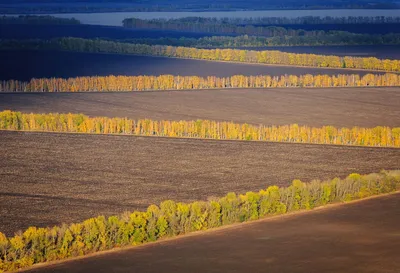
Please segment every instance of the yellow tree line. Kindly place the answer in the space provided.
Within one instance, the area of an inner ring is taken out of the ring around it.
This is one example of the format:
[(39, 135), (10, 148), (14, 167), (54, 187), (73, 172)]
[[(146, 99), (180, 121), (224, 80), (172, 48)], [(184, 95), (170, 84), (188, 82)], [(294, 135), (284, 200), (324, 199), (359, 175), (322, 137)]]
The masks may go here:
[(7, 41), (0, 44), (1, 47), (9, 48), (11, 45), (13, 49), (19, 48), (36, 50), (39, 49), (62, 50), (78, 52), (109, 53), (157, 56), (180, 58), (199, 59), (206, 60), (265, 64), (329, 68), (344, 68), (387, 71), (388, 72), (400, 72), (400, 60), (379, 59), (372, 57), (360, 57), (307, 54), (290, 53), (273, 50), (267, 50), (261, 51), (237, 49), (206, 49), (202, 48), (160, 45), (135, 44), (110, 41), (95, 39), (68, 38), (58, 38), (50, 40)]
[(296, 124), (281, 126), (270, 126), (243, 124), (239, 124), (231, 122), (219, 122), (206, 120), (188, 121), (160, 121), (145, 119), (134, 120), (126, 118), (88, 117), (81, 114), (60, 114), (56, 113), (42, 114), (26, 114), (7, 110), (0, 113), (0, 129), (9, 130), (41, 131), (52, 132), (69, 132), (103, 134), (115, 134), (149, 136), (154, 136), (230, 140), (274, 141), (279, 142), (305, 143), (372, 146), (389, 147), (400, 147), (400, 127), (394, 128), (385, 127), (365, 128), (356, 127), (350, 128), (336, 128), (332, 126), (326, 126), (318, 128), (306, 126), (300, 126)]
[(309, 74), (298, 76), (294, 75), (272, 76), (266, 75), (252, 76), (236, 75), (228, 77), (220, 77), (210, 76), (206, 77), (162, 75), (158, 76), (108, 76), (80, 77), (64, 79), (62, 78), (49, 78), (33, 79), (27, 82), (11, 80), (0, 82), (0, 91), (7, 92), (78, 92), (113, 91), (135, 91), (158, 90), (204, 89), (247, 88), (268, 88), (291, 87), (356, 87), (379, 86), (387, 87), (390, 86), (400, 86), (400, 74), (367, 74), (363, 76), (354, 74), (346, 75), (313, 75)]
[(131, 54), (172, 57), (179, 58), (186, 58), (210, 60), (252, 63), (273, 64), (318, 67), (343, 68), (365, 69), (372, 70), (379, 70), (391, 72), (400, 71), (400, 60), (379, 59), (372, 57), (357, 57), (347, 56), (343, 57), (330, 55), (288, 53), (274, 50), (256, 51), (252, 50), (232, 49), (206, 49), (190, 47), (181, 47), (158, 45), (132, 44), (101, 40), (93, 40), (77, 38), (61, 38), (56, 40), (44, 41), (45, 46), (51, 46), (58, 49), (85, 52), (101, 52)]
[(10, 238), (0, 232), (0, 272), (13, 271), (41, 263), (85, 255), (118, 247), (147, 243), (196, 231), (211, 229), (235, 223), (259, 219), (267, 216), (278, 215), (301, 210), (308, 210), (331, 203), (348, 201), (375, 195), (393, 192), (400, 189), (400, 171), (390, 171), (377, 174), (361, 175), (353, 173), (344, 179), (337, 178), (323, 182), (317, 181), (310, 183), (304, 183), (299, 180), (294, 180), (290, 186), (286, 187), (271, 186), (258, 192), (248, 192), (244, 194), (236, 194), (232, 192), (221, 198), (213, 198), (208, 201), (198, 201), (190, 203), (185, 203), (166, 200), (159, 205), (150, 205), (146, 211), (135, 211), (108, 217), (100, 216), (77, 223), (66, 225), (43, 228), (32, 227)]

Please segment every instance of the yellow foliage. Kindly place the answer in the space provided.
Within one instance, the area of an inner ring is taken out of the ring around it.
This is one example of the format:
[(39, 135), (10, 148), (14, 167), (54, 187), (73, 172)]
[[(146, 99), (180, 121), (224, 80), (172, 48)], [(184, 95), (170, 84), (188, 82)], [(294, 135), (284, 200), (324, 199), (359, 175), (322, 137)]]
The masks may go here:
[[(219, 122), (207, 120), (187, 121), (157, 121), (148, 119), (135, 121), (127, 119), (98, 117), (88, 117), (81, 114), (26, 114), (7, 110), (0, 113), (0, 129), (12, 130), (67, 132), (140, 135), (149, 136), (157, 136), (235, 140), (269, 141), (324, 144), (349, 145), (392, 147), (400, 147), (400, 128), (392, 128), (379, 126), (374, 128), (362, 128), (358, 127), (348, 128), (336, 128), (332, 126), (326, 126), (318, 128), (298, 125), (271, 126), (240, 124), (229, 122)], [(30, 124), (25, 124), (23, 120), (31, 119)]]
[(345, 75), (341, 74), (335, 75), (312, 75), (308, 74), (299, 76), (293, 75), (271, 76), (266, 75), (254, 76), (235, 75), (230, 77), (222, 77), (174, 76), (170, 75), (150, 76), (127, 76), (81, 77), (65, 79), (61, 78), (51, 78), (33, 79), (28, 82), (18, 82), (13, 80), (0, 82), (0, 90), (4, 90), (10, 92), (73, 92), (78, 91), (82, 92), (105, 91), (135, 91), (158, 90), (206, 89), (245, 88), (265, 88), (298, 87), (347, 87), (370, 86), (400, 86), (400, 74), (367, 74), (361, 77), (353, 74)]

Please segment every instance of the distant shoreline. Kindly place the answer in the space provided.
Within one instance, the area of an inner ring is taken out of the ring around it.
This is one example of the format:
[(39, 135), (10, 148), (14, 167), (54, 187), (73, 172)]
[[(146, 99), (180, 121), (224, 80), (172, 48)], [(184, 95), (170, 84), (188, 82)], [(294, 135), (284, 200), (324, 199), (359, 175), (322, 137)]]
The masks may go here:
[[(270, 12), (279, 11), (277, 12), (286, 11), (319, 11), (348, 10), (357, 11), (361, 10), (370, 11), (391, 11), (400, 10), (400, 6), (388, 7), (381, 7), (383, 8), (376, 7), (366, 8), (336, 7), (328, 8), (330, 7), (300, 8), (274, 8), (268, 9), (234, 8), (194, 9), (196, 8), (180, 9), (142, 11), (138, 11), (139, 8), (135, 9), (130, 8), (130, 6), (125, 6), (123, 1), (119, 3), (114, 3), (111, 5), (101, 5), (104, 3), (74, 3), (70, 5), (65, 5), (60, 8), (70, 8), (70, 11), (36, 11), (22, 10), (36, 7), (40, 5), (49, 9), (60, 7), (61, 3), (53, 4), (55, 3), (30, 3), (8, 4), (0, 4), (1, 16), (6, 15), (12, 15), (14, 16), (31, 14), (32, 15), (72, 14), (88, 14), (111, 13), (124, 13), (128, 12), (147, 13), (169, 13), (182, 12), (180, 13), (189, 12), (203, 13), (212, 12)], [(22, 9), (18, 12), (2, 12), (4, 8), (15, 9)], [(87, 7), (94, 7), (99, 9), (96, 11), (88, 11), (82, 10)], [(109, 7), (121, 4), (123, 4), (114, 9)], [(379, 17), (383, 15), (375, 15)], [(76, 8), (76, 11), (72, 10)]]
[[(22, 6), (14, 5), (15, 13), (12, 9), (13, 5), (0, 5), (0, 15), (10, 15), (14, 16), (30, 14), (35, 15), (49, 15), (64, 18), (74, 18), (78, 20), (83, 24), (101, 25), (110, 26), (122, 26), (123, 19), (134, 17), (142, 19), (167, 18), (175, 18), (195, 16), (210, 17), (215, 17), (220, 18), (224, 17), (239, 18), (264, 17), (285, 17), (290, 18), (308, 16), (317, 16), (324, 17), (328, 16), (335, 17), (360, 16), (373, 17), (378, 16), (399, 17), (398, 9), (343, 9), (291, 9), (251, 10), (230, 10), (226, 11), (208, 10), (201, 10), (192, 11), (188, 10), (172, 11), (146, 11), (142, 12), (138, 11), (114, 11), (100, 10), (97, 12), (83, 12), (79, 10), (75, 11), (72, 9), (62, 12), (56, 10), (51, 6), (42, 6), (47, 7), (49, 11), (43, 12), (32, 10), (24, 11)], [(34, 7), (38, 6), (32, 5), (25, 5), (25, 8)], [(62, 7), (68, 8), (68, 4)], [(6, 13), (4, 8), (8, 8)]]

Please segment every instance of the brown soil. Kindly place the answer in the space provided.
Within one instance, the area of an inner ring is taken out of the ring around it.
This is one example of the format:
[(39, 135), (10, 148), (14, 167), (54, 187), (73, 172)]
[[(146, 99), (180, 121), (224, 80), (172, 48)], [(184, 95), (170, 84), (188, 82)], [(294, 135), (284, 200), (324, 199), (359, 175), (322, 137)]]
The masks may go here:
[(169, 120), (186, 120), (205, 119), (269, 125), (280, 125), (296, 123), (304, 125), (315, 126), (331, 125), (348, 127), (355, 126), (369, 127), (380, 126), (400, 126), (400, 88), (327, 88), (325, 89), (249, 89), (182, 91), (141, 92), (119, 93), (46, 93), (24, 94), (0, 94), (0, 110), (8, 109), (26, 112), (63, 112), (84, 113), (91, 116), (99, 116), (162, 119)]
[(400, 231), (400, 193), (395, 194), (301, 214), (295, 214), (279, 219), (268, 219), (246, 224), (185, 237), (180, 239), (161, 242), (141, 247), (123, 250), (34, 269), (28, 272), (50, 272), (54, 273), (69, 272), (140, 272), (144, 273), (159, 272), (183, 273), (190, 272), (264, 272), (295, 273), (328, 272), (398, 273), (400, 266)]
[(179, 201), (204, 200), (212, 196), (221, 196), (231, 191), (241, 193), (263, 189), (270, 185), (287, 185), (296, 178), (306, 181), (345, 176), (353, 172), (366, 173), (375, 172), (385, 169), (400, 169), (400, 149), (373, 148), (252, 142), (199, 140), (125, 136), (89, 135), (10, 132), (0, 131), (0, 220), (0, 230), (9, 235), (18, 230), (32, 226), (43, 226), (74, 222), (103, 214), (110, 215), (129, 210), (144, 209), (149, 205), (168, 199)]

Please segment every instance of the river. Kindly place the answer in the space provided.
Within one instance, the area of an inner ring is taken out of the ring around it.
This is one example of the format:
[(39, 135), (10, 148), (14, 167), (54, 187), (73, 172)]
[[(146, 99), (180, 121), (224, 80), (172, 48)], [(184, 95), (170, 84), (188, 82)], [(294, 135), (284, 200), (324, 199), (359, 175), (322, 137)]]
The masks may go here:
[(400, 10), (390, 10), (358, 9), (344, 9), (336, 10), (332, 9), (330, 10), (275, 10), (253, 11), (230, 11), (196, 12), (121, 12), (99, 13), (85, 13), (47, 14), (49, 15), (62, 18), (75, 18), (79, 20), (84, 24), (115, 26), (121, 26), (124, 19), (134, 17), (143, 19), (166, 18), (177, 18), (194, 16), (199, 17), (214, 17), (218, 18), (229, 17), (233, 18), (282, 17), (286, 17), (290, 18), (308, 16), (318, 16), (323, 17), (327, 16), (336, 17), (361, 16), (373, 17), (377, 16), (394, 17), (400, 16)]

